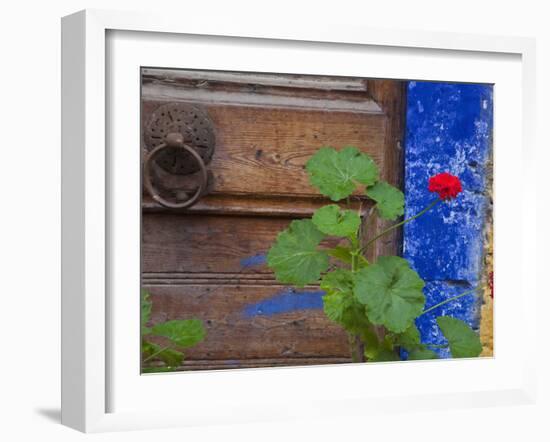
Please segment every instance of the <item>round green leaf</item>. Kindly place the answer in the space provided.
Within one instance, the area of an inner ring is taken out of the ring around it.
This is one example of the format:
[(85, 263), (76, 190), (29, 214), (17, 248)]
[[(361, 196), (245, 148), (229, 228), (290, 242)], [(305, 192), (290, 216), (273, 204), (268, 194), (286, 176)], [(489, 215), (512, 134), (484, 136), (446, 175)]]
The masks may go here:
[(322, 194), (327, 196), (334, 201), (338, 201), (351, 195), (355, 189), (358, 182), (369, 187), (378, 181), (379, 173), (378, 167), (370, 156), (362, 152), (355, 147), (349, 146), (339, 151), (331, 147), (324, 147), (320, 149), (310, 158), (306, 164), (306, 168), (312, 185), (318, 188)]
[(323, 297), (323, 303), (324, 311), (328, 318), (333, 321), (345, 325), (347, 313), (353, 305), (353, 296), (352, 292), (353, 288), (353, 276), (350, 270), (343, 269), (337, 269), (324, 275), (319, 286), (327, 293)]
[(478, 334), (469, 327), (465, 322), (455, 318), (447, 316), (442, 316), (437, 318), (437, 322), (445, 337), (448, 341), (450, 350), (453, 357), (455, 358), (478, 357), (482, 350), (482, 346)]
[(157, 324), (152, 329), (152, 333), (158, 336), (166, 337), (179, 347), (186, 348), (195, 345), (203, 340), (206, 334), (206, 332), (201, 321), (197, 319), (189, 319), (187, 320), (172, 320)]
[(320, 283), (320, 287), (328, 293), (339, 292), (350, 293), (348, 294), (352, 295), (353, 288), (353, 274), (350, 270), (338, 268), (325, 274), (322, 279)]
[(370, 325), (365, 312), (365, 307), (356, 300), (353, 294), (353, 275), (351, 271), (346, 269), (337, 269), (324, 275), (319, 286), (327, 293), (323, 297), (323, 303), (324, 311), (328, 318), (333, 321), (342, 325), (347, 331), (358, 334), (363, 334), (367, 332)]
[(404, 332), (412, 323), (414, 319), (423, 311), (425, 300), (423, 292), (424, 282), (415, 271), (410, 268), (408, 263), (405, 259), (394, 256), (380, 257), (376, 263), (361, 269), (356, 275), (354, 292), (358, 300), (366, 305), (368, 317), (372, 323), (385, 326), (389, 330), (396, 333)]
[(398, 189), (386, 182), (381, 181), (372, 186), (367, 188), (366, 194), (377, 203), (376, 206), (381, 217), (387, 220), (394, 220), (398, 217), (404, 215), (404, 194)]
[(338, 205), (333, 204), (322, 207), (315, 212), (312, 218), (312, 220), (316, 227), (322, 232), (328, 235), (346, 237), (353, 237), (355, 236), (360, 225), (360, 218), (357, 212), (352, 210), (341, 210)]
[(329, 257), (326, 252), (316, 249), (324, 237), (310, 219), (292, 221), (287, 229), (278, 234), (276, 242), (269, 251), (267, 257), (267, 264), (275, 273), (276, 279), (281, 282), (293, 284), (299, 287), (318, 281), (322, 272), (326, 271), (329, 265)]

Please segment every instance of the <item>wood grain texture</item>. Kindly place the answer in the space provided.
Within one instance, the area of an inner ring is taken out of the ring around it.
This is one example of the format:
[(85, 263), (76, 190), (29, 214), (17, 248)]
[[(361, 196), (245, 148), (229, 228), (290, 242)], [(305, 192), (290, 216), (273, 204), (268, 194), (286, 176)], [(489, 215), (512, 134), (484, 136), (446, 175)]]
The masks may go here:
[[(292, 220), (288, 218), (270, 217), (238, 217), (182, 215), (168, 213), (164, 214), (149, 214), (142, 219), (142, 272), (168, 273), (173, 272), (208, 273), (237, 273), (242, 271), (241, 260), (249, 256), (267, 252), (273, 243), (278, 233), (286, 228)], [(246, 270), (250, 272), (272, 273), (266, 266)], [(335, 238), (329, 238), (322, 244), (333, 247), (341, 241)]]
[[(287, 288), (283, 286), (267, 286), (251, 284), (226, 285), (206, 284), (197, 285), (186, 284), (184, 285), (144, 285), (150, 292), (153, 305), (151, 324), (173, 319), (199, 318), (203, 320), (207, 331), (207, 338), (195, 347), (188, 349), (185, 353), (188, 360), (238, 360), (292, 358), (319, 358), (326, 357), (349, 358), (346, 333), (338, 326), (330, 322), (320, 308), (291, 311), (275, 314), (247, 313), (247, 309), (286, 292)], [(304, 292), (316, 292), (317, 288), (309, 288)], [(298, 293), (293, 295), (297, 297), (305, 295)]]
[(257, 91), (262, 88), (288, 88), (313, 90), (367, 92), (367, 81), (361, 78), (353, 77), (337, 77), (291, 74), (278, 74), (247, 72), (238, 72), (207, 70), (183, 70), (152, 68), (142, 68), (142, 84), (164, 84), (168, 86), (207, 89), (211, 90), (220, 87), (226, 89), (231, 86), (248, 91), (252, 90)]
[[(155, 201), (145, 193), (142, 198), (142, 208), (144, 213), (175, 213), (201, 215), (247, 216), (300, 218), (311, 217), (317, 209), (327, 204), (327, 200), (323, 198), (269, 197), (259, 199), (246, 196), (224, 195), (206, 195), (199, 200), (197, 204), (185, 209), (168, 209)], [(360, 210), (363, 215), (373, 206), (373, 202), (366, 197), (354, 197), (349, 207), (354, 210)]]
[[(403, 190), (404, 165), (403, 160), (403, 144), (406, 103), (406, 89), (405, 82), (390, 80), (368, 80), (369, 91), (380, 106), (386, 116), (384, 129), (383, 158), (381, 172), (381, 177), (389, 183)], [(377, 256), (401, 255), (402, 229), (398, 229), (376, 241), (376, 246), (373, 253)], [(381, 231), (392, 225), (395, 222), (385, 221), (380, 219), (376, 220), (371, 219), (368, 224), (370, 231)]]
[(240, 360), (193, 360), (189, 359), (184, 361), (181, 367), (175, 371), (198, 370), (240, 369), (245, 368), (287, 367), (292, 366), (314, 366), (330, 364), (340, 364), (352, 362), (350, 358), (330, 357), (305, 357), (301, 358), (284, 357), (280, 358), (264, 358)]
[[(371, 155), (380, 167), (383, 179), (400, 187), (403, 172), (400, 145), (403, 130), (404, 94), (403, 83), (395, 81), (265, 74), (248, 74), (153, 69), (144, 71), (142, 90), (142, 125), (156, 107), (169, 101), (191, 103), (205, 108), (215, 125), (216, 151), (208, 168), (212, 176), (210, 191), (192, 208), (178, 211), (162, 208), (144, 193), (142, 201), (142, 285), (151, 291), (153, 306), (152, 323), (172, 319), (201, 318), (208, 331), (206, 340), (186, 352), (186, 361), (180, 369), (200, 370), (351, 362), (347, 335), (341, 328), (326, 319), (319, 304), (300, 306), (270, 314), (246, 313), (251, 307), (284, 295), (290, 289), (277, 282), (265, 263), (245, 268), (241, 260), (268, 252), (278, 233), (294, 219), (308, 217), (329, 201), (310, 185), (304, 167), (306, 161), (322, 146), (342, 147), (353, 144)], [(364, 214), (363, 237), (371, 236), (386, 225), (371, 215), (373, 202), (357, 195), (352, 198), (352, 206)], [(163, 187), (185, 192), (193, 189), (195, 176), (181, 177), (157, 171)], [(382, 254), (394, 254), (400, 250), (400, 236), (398, 232), (369, 249), (370, 261)], [(304, 288), (305, 294), (319, 292), (319, 287), (311, 286)], [(341, 241), (333, 238), (325, 241), (325, 245), (334, 246)]]
[[(385, 117), (381, 114), (370, 115), (347, 112), (333, 112), (278, 108), (208, 105), (206, 109), (216, 128), (216, 149), (212, 161), (208, 166), (213, 175), (211, 194), (251, 195), (255, 197), (276, 196), (320, 197), (319, 192), (311, 186), (304, 169), (306, 161), (322, 146), (341, 148), (347, 145), (354, 145), (368, 153), (381, 165), (384, 161)], [(169, 188), (186, 188), (189, 180), (180, 176), (164, 174), (162, 183)], [(144, 123), (160, 102), (147, 100), (142, 103)]]

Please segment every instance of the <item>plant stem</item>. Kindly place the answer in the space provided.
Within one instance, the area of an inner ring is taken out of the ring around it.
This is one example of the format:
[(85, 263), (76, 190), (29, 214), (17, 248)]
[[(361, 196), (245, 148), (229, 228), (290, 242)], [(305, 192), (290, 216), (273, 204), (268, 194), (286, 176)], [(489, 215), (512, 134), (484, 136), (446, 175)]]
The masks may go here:
[(432, 209), (435, 205), (441, 201), (439, 198), (431, 203), (424, 209), (420, 212), (415, 215), (396, 224), (384, 230), (379, 234), (367, 242), (360, 252), (364, 252), (368, 246), (387, 233), (419, 217), (427, 212)]
[(366, 361), (365, 356), (365, 345), (359, 336), (356, 336), (356, 349), (358, 362), (364, 362)]
[(423, 311), (419, 316), (420, 316), (434, 310), (435, 309), (445, 304), (477, 291), (478, 289), (479, 291), (480, 287), (475, 288), (467, 291), (453, 297), (447, 299)]

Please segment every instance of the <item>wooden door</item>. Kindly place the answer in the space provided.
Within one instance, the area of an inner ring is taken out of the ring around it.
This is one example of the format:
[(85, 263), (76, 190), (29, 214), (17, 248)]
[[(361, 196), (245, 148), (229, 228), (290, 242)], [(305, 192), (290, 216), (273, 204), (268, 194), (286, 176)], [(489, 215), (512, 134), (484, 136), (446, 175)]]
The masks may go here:
[[(294, 219), (311, 216), (314, 210), (328, 202), (308, 182), (304, 164), (321, 146), (343, 147), (353, 145), (370, 154), (380, 167), (382, 178), (400, 187), (402, 174), (400, 145), (402, 133), (404, 88), (402, 82), (353, 78), (179, 70), (142, 69), (142, 153), (147, 151), (151, 133), (146, 135), (153, 113), (169, 102), (189, 105), (213, 125), (213, 134), (200, 133), (196, 140), (215, 137), (215, 148), (210, 157), (208, 189), (194, 206), (184, 209), (166, 208), (152, 199), (144, 187), (142, 202), (142, 285), (152, 294), (152, 323), (173, 319), (200, 318), (207, 329), (206, 340), (187, 351), (183, 369), (211, 369), (351, 362), (346, 332), (325, 318), (321, 306), (321, 292), (313, 285), (296, 292), (278, 283), (262, 258), (280, 231)], [(155, 187), (177, 199), (178, 193), (171, 190), (192, 186), (198, 172), (185, 175), (171, 174), (154, 163)], [(379, 243), (373, 254), (396, 253), (400, 239), (395, 236)], [(370, 203), (358, 196), (353, 203), (368, 214)], [(366, 229), (382, 228), (367, 220)]]

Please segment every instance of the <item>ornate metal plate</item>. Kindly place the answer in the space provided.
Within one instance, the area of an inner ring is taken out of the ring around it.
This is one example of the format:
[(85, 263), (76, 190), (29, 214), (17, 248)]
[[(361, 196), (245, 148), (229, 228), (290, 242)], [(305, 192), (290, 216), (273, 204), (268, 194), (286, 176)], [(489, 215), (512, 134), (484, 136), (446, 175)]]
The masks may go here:
[[(194, 149), (201, 157), (206, 165), (210, 162), (215, 150), (215, 139), (214, 126), (206, 111), (197, 106), (180, 103), (169, 103), (160, 106), (152, 113), (145, 127), (144, 134), (144, 139), (147, 151), (151, 151), (161, 144), (166, 142), (165, 137), (170, 133), (181, 133), (184, 138), (184, 143)], [(173, 148), (167, 148), (154, 160), (162, 169), (171, 174), (184, 175), (191, 174), (199, 170), (197, 163), (190, 155), (181, 149)]]

